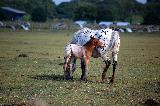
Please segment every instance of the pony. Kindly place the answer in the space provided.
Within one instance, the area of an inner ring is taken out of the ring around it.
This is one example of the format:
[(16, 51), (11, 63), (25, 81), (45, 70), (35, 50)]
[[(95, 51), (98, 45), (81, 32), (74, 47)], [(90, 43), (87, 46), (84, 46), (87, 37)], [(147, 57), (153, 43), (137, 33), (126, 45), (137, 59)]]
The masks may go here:
[[(95, 47), (92, 52), (92, 57), (96, 58), (101, 57), (103, 61), (105, 64), (105, 66), (102, 73), (102, 82), (104, 82), (106, 78), (106, 74), (109, 67), (112, 62), (113, 68), (113, 72), (112, 76), (110, 80), (110, 83), (113, 83), (114, 81), (115, 76), (115, 72), (117, 68), (118, 60), (118, 55), (120, 44), (120, 39), (119, 32), (116, 30), (111, 29), (109, 28), (97, 30), (93, 30), (88, 28), (83, 28), (76, 32), (75, 32), (73, 37), (71, 41), (70, 40), (70, 44), (75, 44), (83, 46), (89, 39), (90, 41), (90, 37), (94, 36), (100, 40), (104, 45), (103, 47)], [(71, 70), (74, 71), (76, 67), (76, 58), (72, 60), (71, 64), (70, 64), (72, 68)]]
[(88, 70), (88, 66), (92, 53), (93, 49), (96, 47), (102, 47), (103, 45), (103, 43), (99, 41), (99, 39), (92, 37), (90, 37), (90, 39), (87, 43), (82, 46), (75, 44), (69, 44), (65, 47), (64, 52), (64, 60), (65, 58), (64, 67), (64, 78), (68, 80), (71, 79), (73, 79), (73, 69), (71, 72), (72, 66), (71, 62), (72, 63), (75, 59), (80, 59), (81, 61), (81, 67), (82, 71), (81, 80), (86, 81), (86, 73)]

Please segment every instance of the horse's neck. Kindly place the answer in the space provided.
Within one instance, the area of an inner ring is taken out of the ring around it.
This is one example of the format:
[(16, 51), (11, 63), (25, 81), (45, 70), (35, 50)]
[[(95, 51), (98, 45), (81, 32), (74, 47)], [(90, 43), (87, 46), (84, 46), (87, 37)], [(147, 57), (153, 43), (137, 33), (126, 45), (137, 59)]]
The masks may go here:
[(87, 55), (91, 55), (94, 48), (94, 46), (89, 43), (85, 45), (84, 44), (84, 48), (85, 48), (87, 53), (89, 54)]

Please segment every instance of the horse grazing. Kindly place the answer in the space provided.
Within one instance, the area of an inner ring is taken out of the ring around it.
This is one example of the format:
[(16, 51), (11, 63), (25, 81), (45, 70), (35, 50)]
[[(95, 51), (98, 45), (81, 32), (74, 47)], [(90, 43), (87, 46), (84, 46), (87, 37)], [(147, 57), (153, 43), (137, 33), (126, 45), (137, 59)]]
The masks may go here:
[[(110, 81), (111, 83), (114, 82), (115, 72), (117, 65), (118, 62), (117, 61), (120, 44), (120, 40), (119, 33), (118, 31), (107, 28), (105, 29), (96, 30), (92, 30), (88, 28), (83, 28), (76, 32), (75, 33), (70, 43), (73, 44), (81, 45), (82, 46), (89, 40), (91, 36), (93, 36), (99, 39), (104, 45), (103, 47), (95, 47), (92, 53), (92, 57), (96, 58), (101, 57), (104, 63), (105, 63), (105, 67), (102, 73), (102, 81), (105, 81), (106, 73), (111, 63), (112, 63), (113, 67), (113, 73)], [(76, 63), (76, 59), (74, 59), (70, 65), (72, 66), (72, 70), (75, 70)], [(111, 57), (111, 61), (110, 59)]]
[(82, 71), (81, 80), (86, 81), (86, 73), (88, 70), (88, 66), (92, 52), (95, 47), (99, 47), (103, 46), (103, 43), (98, 40), (97, 38), (91, 37), (90, 36), (90, 40), (87, 43), (82, 46), (75, 44), (70, 44), (65, 47), (64, 54), (65, 63), (64, 64), (64, 75), (65, 79), (70, 80), (68, 79), (73, 79), (73, 74), (74, 70), (72, 70), (72, 66), (71, 62), (72, 64), (74, 60), (78, 58), (81, 59), (81, 67)]

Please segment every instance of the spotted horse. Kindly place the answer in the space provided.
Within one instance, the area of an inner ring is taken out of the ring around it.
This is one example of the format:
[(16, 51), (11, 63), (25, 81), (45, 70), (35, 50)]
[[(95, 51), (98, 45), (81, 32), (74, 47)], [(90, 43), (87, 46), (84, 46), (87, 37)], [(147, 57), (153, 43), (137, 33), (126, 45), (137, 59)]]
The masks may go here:
[[(90, 37), (94, 37), (99, 39), (104, 45), (103, 47), (98, 47), (94, 48), (93, 52), (92, 53), (92, 57), (96, 58), (101, 57), (103, 61), (105, 64), (105, 66), (102, 73), (102, 81), (104, 82), (106, 78), (106, 74), (109, 67), (112, 62), (113, 69), (113, 73), (110, 80), (110, 83), (113, 83), (114, 81), (115, 76), (115, 72), (117, 68), (118, 59), (118, 55), (120, 44), (120, 39), (119, 32), (115, 30), (109, 28), (97, 30), (93, 30), (88, 28), (83, 28), (74, 33), (74, 35), (71, 41), (70, 40), (70, 44), (75, 44), (83, 46), (84, 45), (90, 40)], [(69, 74), (74, 72), (76, 68), (76, 58), (74, 58), (70, 64), (71, 68), (69, 72)], [(72, 77), (73, 74), (67, 78), (69, 76), (66, 76), (66, 79), (73, 78)], [(82, 70), (83, 69), (83, 65), (81, 65)]]

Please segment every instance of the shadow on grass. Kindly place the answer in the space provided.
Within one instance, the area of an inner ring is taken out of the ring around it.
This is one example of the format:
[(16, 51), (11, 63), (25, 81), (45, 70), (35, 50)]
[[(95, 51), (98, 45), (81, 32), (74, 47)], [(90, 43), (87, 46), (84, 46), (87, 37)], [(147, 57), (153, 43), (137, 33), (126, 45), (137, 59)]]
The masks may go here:
[(54, 74), (50, 75), (38, 75), (30, 77), (33, 79), (40, 80), (47, 80), (60, 81), (64, 80), (64, 79), (63, 75), (57, 75)]
[(46, 80), (59, 81), (79, 81), (81, 80), (77, 78), (73, 78), (73, 80), (68, 80), (64, 79), (64, 76), (62, 75), (58, 75), (52, 74), (50, 75), (37, 75), (30, 77), (30, 78), (38, 80)]
[(74, 81), (72, 82), (77, 81), (86, 83), (84, 82), (94, 83), (98, 83), (96, 82), (88, 80), (86, 81), (81, 81), (80, 78), (73, 78), (73, 80), (68, 80), (64, 79), (64, 76), (62, 75), (57, 75), (53, 74), (51, 75), (37, 75), (30, 77), (30, 78), (38, 80), (46, 80), (59, 81), (72, 81), (70, 82)]
[[(58, 75), (52, 74), (50, 75), (39, 75), (31, 76), (30, 78), (38, 80), (46, 80), (59, 81), (69, 81), (73, 82), (77, 81), (75, 82), (79, 81), (77, 82), (91, 83), (104, 83), (104, 82), (94, 79), (95, 80), (91, 79), (87, 80), (88, 81), (83, 81), (79, 78), (75, 78), (75, 76), (72, 80), (68, 80), (64, 79), (64, 76), (62, 75)], [(107, 83), (108, 83), (108, 82), (107, 81)]]

